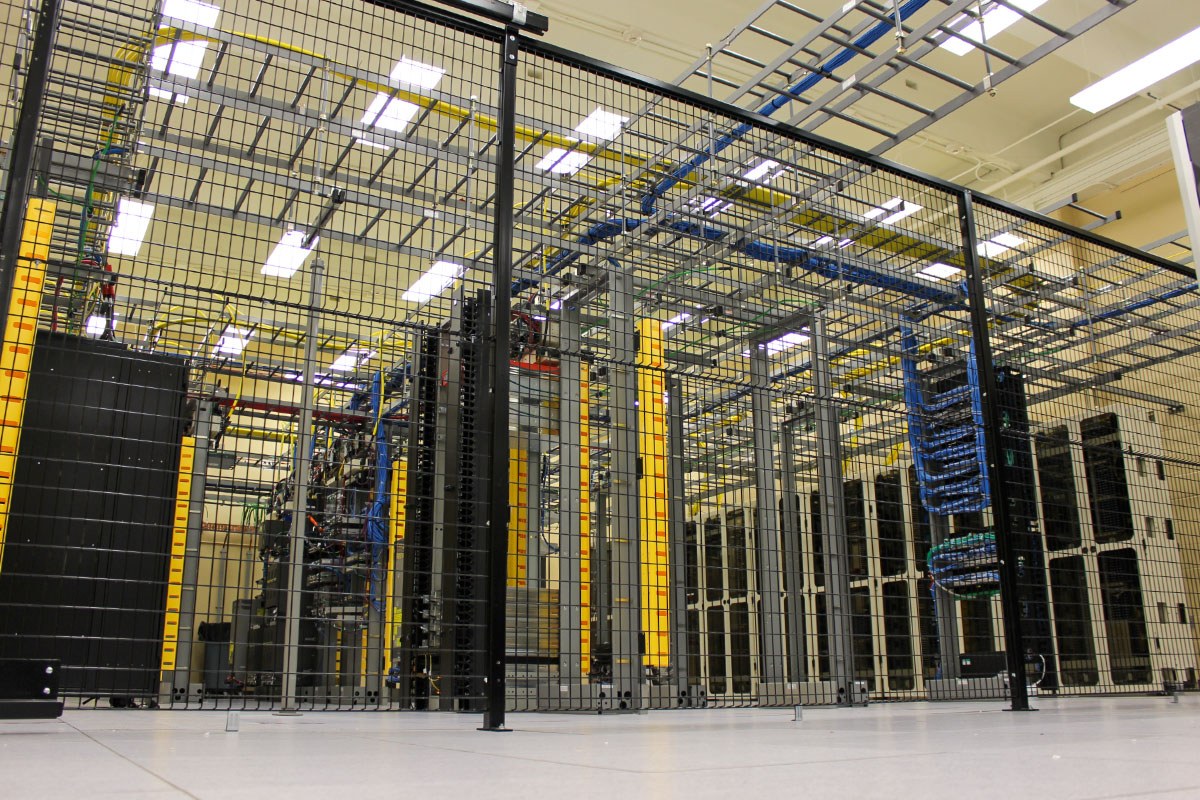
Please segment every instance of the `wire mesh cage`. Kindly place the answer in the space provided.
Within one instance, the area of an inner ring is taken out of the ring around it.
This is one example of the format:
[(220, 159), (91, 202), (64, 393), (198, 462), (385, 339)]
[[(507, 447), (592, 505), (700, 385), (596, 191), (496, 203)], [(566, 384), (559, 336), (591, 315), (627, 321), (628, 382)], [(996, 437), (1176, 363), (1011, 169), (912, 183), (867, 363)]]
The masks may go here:
[[(45, 77), (19, 67), (6, 75), (26, 103), (3, 123), (31, 176), (25, 198), (6, 204), (7, 325), (4, 436), (0, 636), (5, 657), (58, 660), (62, 692), (81, 703), (217, 708), (618, 711), (651, 708), (860, 704), (870, 700), (1026, 698), (1033, 693), (1140, 692), (1195, 685), (1197, 560), (1192, 540), (1195, 489), (1188, 385), (1195, 338), (1194, 273), (672, 86), (660, 85), (508, 31), (413, 4), (149, 1), (109, 4), (57, 2)], [(37, 13), (12, 6), (3, 33), (18, 52), (37, 50)], [(27, 71), (46, 95), (31, 107)]]

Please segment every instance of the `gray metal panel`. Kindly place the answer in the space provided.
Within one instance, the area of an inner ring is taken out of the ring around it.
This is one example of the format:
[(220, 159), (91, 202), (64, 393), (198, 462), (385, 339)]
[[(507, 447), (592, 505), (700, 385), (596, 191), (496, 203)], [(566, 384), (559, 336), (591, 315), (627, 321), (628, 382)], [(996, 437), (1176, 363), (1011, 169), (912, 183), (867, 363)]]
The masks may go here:
[(613, 360), (610, 365), (611, 463), (611, 517), (612, 659), (613, 689), (618, 699), (618, 708), (624, 700), (627, 708), (639, 708), (643, 679), (641, 647), (640, 568), (640, 525), (638, 479), (638, 418), (635, 355), (637, 350), (633, 308), (633, 285), (630, 273), (615, 268), (610, 274), (610, 334), (612, 341)]
[(854, 704), (853, 677), (854, 660), (853, 655), (851, 617), (852, 611), (849, 580), (848, 539), (844, 513), (844, 495), (840, 433), (839, 409), (832, 381), (824, 320), (818, 315), (811, 324), (812, 360), (819, 454), (817, 466), (821, 500), (822, 530), (825, 540), (826, 609), (830, 659), (830, 676), (847, 705)]
[(760, 679), (764, 685), (759, 694), (771, 695), (779, 689), (768, 685), (785, 683), (786, 678), (780, 562), (778, 546), (779, 536), (779, 520), (773, 436), (773, 419), (771, 411), (770, 360), (766, 341), (753, 344), (750, 362), (752, 389), (751, 393), (755, 466), (757, 527), (756, 544), (757, 579), (760, 602), (759, 625), (762, 645)]

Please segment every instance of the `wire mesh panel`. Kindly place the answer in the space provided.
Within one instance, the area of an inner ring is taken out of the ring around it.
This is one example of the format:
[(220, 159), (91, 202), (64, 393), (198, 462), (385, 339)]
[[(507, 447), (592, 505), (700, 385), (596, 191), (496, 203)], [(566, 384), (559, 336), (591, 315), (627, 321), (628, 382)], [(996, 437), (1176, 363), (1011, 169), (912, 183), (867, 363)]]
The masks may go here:
[[(931, 558), (946, 539), (986, 532), (982, 422), (967, 367), (972, 348), (957, 195), (689, 99), (530, 43), (519, 92), (523, 129), (518, 159), (516, 306), (538, 327), (517, 371), (553, 370), (561, 393), (573, 374), (587, 382), (558, 397), (558, 428), (541, 426), (542, 473), (527, 472), (528, 497), (554, 495), (548, 516), (518, 509), (509, 580), (528, 606), (523, 618), (559, 619), (558, 657), (542, 664), (510, 662), (510, 693), (517, 707), (609, 709), (864, 702), (869, 698), (1004, 696), (1003, 664), (976, 695), (959, 690), (960, 653), (979, 654), (974, 663), (1004, 661), (995, 576), (952, 594)], [(931, 429), (929, 443), (909, 433), (944, 394), (954, 430)], [(945, 475), (930, 477), (920, 447), (940, 456), (960, 451)]]
[(975, 207), (979, 255), (983, 258), (998, 373), (1023, 387), (1027, 407), (1008, 416), (1003, 455), (1013, 468), (1008, 500), (1016, 518), (1025, 660), (1032, 685), (1073, 693), (1145, 691), (1195, 687), (1197, 659), (1194, 625), (1196, 552), (1192, 534), (1196, 460), (1190, 391), (1196, 324), (1194, 273), (1101, 243), (1083, 241), (1068, 233), (979, 201)]
[[(1188, 378), (1194, 342), (1193, 275), (705, 99), (461, 18), (354, 3), (146, 2), (61, 4), (44, 100), (26, 148), (33, 179), (7, 259), (12, 284), (1, 367), (10, 378), (0, 428), (0, 644), (6, 657), (60, 660), (64, 691), (84, 702), (202, 708), (482, 710), (504, 667), (505, 704), (512, 709), (592, 711), (1014, 697), (1040, 691), (1153, 691), (1195, 684), (1197, 568)], [(5, 38), (33, 47), (14, 11)], [(521, 76), (512, 95), (502, 91), (502, 61)]]
[(172, 707), (478, 708), (482, 698), (487, 396), (481, 389), (492, 335), (489, 286), (495, 155), (497, 39), (488, 32), (351, 3), (167, 2), (63, 3), (47, 100), (39, 118), (35, 208), (52, 234), (44, 266), (45, 288), (23, 314), (38, 330), (0, 587), (5, 654), (61, 658), (68, 693), (118, 704), (169, 703)]

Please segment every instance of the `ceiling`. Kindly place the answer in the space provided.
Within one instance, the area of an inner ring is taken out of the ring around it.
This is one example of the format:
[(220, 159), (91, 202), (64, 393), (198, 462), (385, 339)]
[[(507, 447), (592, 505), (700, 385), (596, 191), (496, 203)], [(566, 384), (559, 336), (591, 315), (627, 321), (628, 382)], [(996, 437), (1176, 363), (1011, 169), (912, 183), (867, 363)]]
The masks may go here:
[[(982, 94), (905, 141), (879, 149), (888, 157), (905, 165), (1038, 210), (1055, 207), (1075, 193), (1083, 206), (1096, 201), (1106, 216), (1119, 209), (1127, 217), (1117, 236), (1141, 247), (1157, 237), (1144, 231), (1183, 230), (1182, 212), (1174, 202), (1169, 222), (1162, 219), (1164, 199), (1140, 198), (1158, 216), (1144, 226), (1129, 223), (1139, 208), (1122, 208), (1112, 191), (1160, 174), (1170, 163), (1164, 120), (1172, 110), (1200, 100), (1200, 67), (1191, 67), (1099, 115), (1072, 106), (1067, 99), (1088, 85), (1200, 25), (1200, 4), (1165, 0), (1131, 0), (1124, 8), (996, 87), (995, 95)], [(583, 9), (565, 0), (534, 0), (526, 5), (550, 17), (548, 41), (662, 80), (678, 82), (711, 46), (719, 50), (724, 36), (767, 6), (757, 0), (707, 4), (702, 15), (691, 0), (659, 0), (655, 3), (615, 0)], [(911, 67), (886, 85), (901, 101), (935, 109), (948, 98), (944, 82)], [(935, 48), (921, 62), (970, 84), (981, 84), (988, 70), (978, 48), (961, 57)], [(1057, 26), (1070, 27), (1110, 4), (1104, 0), (1049, 0), (1034, 13)], [(997, 48), (1020, 56), (1049, 40), (1051, 33), (1024, 19), (991, 40)], [(848, 114), (892, 131), (911, 122), (897, 103), (858, 102)], [(819, 24), (797, 13), (777, 9), (762, 16), (760, 25), (793, 42)], [(868, 150), (880, 143), (853, 125), (837, 122), (817, 128), (818, 133)], [(733, 43), (741, 53), (754, 48), (764, 62), (785, 46), (768, 38), (744, 34)], [(839, 14), (845, 5), (839, 0), (808, 0), (795, 6), (820, 19)], [(713, 69), (718, 77), (741, 70), (738, 81), (754, 72), (749, 65), (717, 55)], [(700, 74), (685, 82), (690, 89), (707, 91), (708, 79)], [(859, 57), (835, 77), (843, 78), (867, 60)], [(1091, 222), (1091, 217), (1066, 210), (1062, 213), (1075, 222)], [(805, 94), (811, 99), (829, 90), (829, 80)], [(717, 83), (713, 93), (724, 100), (731, 90)], [(1159, 180), (1161, 191), (1175, 192), (1173, 180)], [(932, 14), (940, 5), (934, 1), (920, 13)], [(1177, 249), (1162, 254), (1179, 258), (1185, 251)], [(880, 0), (879, 9), (890, 9), (891, 3)], [(876, 47), (891, 44), (891, 34)], [(1004, 65), (993, 60), (993, 71)]]

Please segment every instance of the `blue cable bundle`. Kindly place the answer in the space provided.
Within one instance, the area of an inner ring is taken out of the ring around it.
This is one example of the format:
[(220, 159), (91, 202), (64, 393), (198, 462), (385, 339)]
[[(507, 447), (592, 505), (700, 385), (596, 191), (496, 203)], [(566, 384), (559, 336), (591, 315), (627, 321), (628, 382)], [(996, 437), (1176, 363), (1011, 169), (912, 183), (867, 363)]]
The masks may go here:
[(990, 506), (990, 489), (986, 457), (986, 442), (983, 424), (982, 396), (973, 343), (966, 361), (966, 384), (935, 394), (928, 393), (924, 377), (917, 366), (918, 343), (911, 329), (901, 328), (902, 369), (910, 446), (917, 474), (922, 504), (932, 514), (941, 516), (980, 511)]

